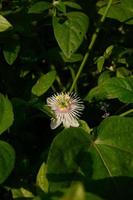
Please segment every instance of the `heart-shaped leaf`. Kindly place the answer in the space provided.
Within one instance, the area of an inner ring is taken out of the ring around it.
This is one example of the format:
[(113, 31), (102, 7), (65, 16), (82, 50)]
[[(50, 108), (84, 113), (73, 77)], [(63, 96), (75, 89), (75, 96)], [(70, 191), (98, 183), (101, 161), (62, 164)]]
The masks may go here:
[(78, 167), (76, 163), (76, 158), (80, 151), (84, 149), (89, 148), (90, 141), (90, 137), (88, 133), (86, 132), (81, 128), (71, 128), (67, 129), (64, 129), (61, 133), (56, 136), (51, 146), (48, 157), (47, 166), (47, 175), (49, 182), (49, 190), (52, 191), (59, 190), (63, 187), (68, 186), (69, 183), (76, 178), (76, 174)]
[[(49, 190), (51, 191), (60, 190), (65, 187), (67, 187), (72, 181), (77, 180), (83, 180), (83, 177), (87, 183), (88, 187), (88, 191), (94, 193), (99, 196), (103, 196), (103, 194), (107, 197), (102, 199), (112, 199), (112, 194), (114, 199), (121, 197), (125, 192), (124, 188), (121, 184), (125, 184), (123, 177), (127, 177), (126, 179), (133, 177), (133, 172), (132, 168), (133, 162), (133, 147), (132, 143), (133, 139), (133, 118), (130, 118), (115, 116), (106, 119), (101, 123), (97, 129), (97, 136), (98, 137), (94, 138), (81, 128), (76, 128), (64, 129), (60, 134), (56, 136), (51, 146), (48, 158), (48, 168), (47, 175), (49, 182)], [(75, 172), (79, 171), (84, 176), (82, 177)], [(113, 194), (110, 192), (113, 190)]]
[(14, 166), (15, 158), (15, 153), (13, 148), (9, 144), (5, 142), (0, 140), (0, 184), (4, 182), (11, 172)]
[[(90, 152), (96, 156), (92, 156), (93, 162), (94, 160), (93, 166), (94, 164), (93, 178), (102, 178), (116, 176), (132, 176), (133, 174), (132, 166), (133, 162), (133, 147), (132, 143), (133, 139), (133, 118), (125, 117), (114, 116), (106, 119), (100, 124), (97, 130), (98, 137), (97, 138), (94, 142), (90, 149)], [(99, 172), (100, 169), (100, 174)]]
[(59, 45), (65, 56), (69, 58), (79, 47), (81, 44), (84, 38), (87, 31), (89, 22), (88, 18), (84, 13), (80, 12), (70, 12), (65, 15), (63, 19), (57, 17), (53, 17), (53, 25), (55, 37)]
[[(93, 185), (92, 191), (102, 193), (102, 190), (106, 198), (104, 199), (126, 199), (126, 194), (131, 193), (132, 189), (132, 185), (125, 183), (133, 177), (133, 140), (133, 118), (130, 118), (115, 116), (106, 119), (100, 124), (97, 130), (97, 138), (92, 143), (89, 149), (89, 153), (91, 157), (90, 164), (89, 163), (85, 174), (85, 176), (92, 179), (91, 185)], [(87, 172), (91, 172), (88, 177)], [(112, 189), (114, 192), (111, 194)], [(110, 191), (108, 195), (107, 191)], [(128, 188), (126, 188), (127, 186), (128, 184)], [(111, 197), (108, 196), (111, 195)]]

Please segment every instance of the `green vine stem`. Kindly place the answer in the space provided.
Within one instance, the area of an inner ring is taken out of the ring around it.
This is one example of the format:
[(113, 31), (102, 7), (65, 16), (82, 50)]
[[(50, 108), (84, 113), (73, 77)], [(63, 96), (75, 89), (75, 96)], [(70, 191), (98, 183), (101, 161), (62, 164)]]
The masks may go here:
[(101, 25), (104, 21), (111, 6), (113, 0), (109, 0), (109, 1), (106, 8), (104, 13), (102, 17), (101, 16), (100, 24), (96, 29), (96, 30), (92, 36), (91, 41), (88, 47), (86, 54), (85, 54), (80, 66), (78, 71), (76, 75), (74, 80), (70, 89), (70, 92), (72, 92), (75, 86), (82, 71), (84, 67), (89, 56), (90, 52), (92, 49), (94, 45), (97, 38), (98, 34), (101, 29)]
[(125, 116), (133, 112), (133, 109), (131, 109), (127, 111), (119, 115), (121, 116)]

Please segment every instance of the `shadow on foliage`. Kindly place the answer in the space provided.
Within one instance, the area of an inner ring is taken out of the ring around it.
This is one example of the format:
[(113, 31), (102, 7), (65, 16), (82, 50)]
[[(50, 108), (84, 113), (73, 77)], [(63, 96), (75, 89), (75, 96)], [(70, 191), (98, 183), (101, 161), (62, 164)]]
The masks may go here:
[(11, 191), (6, 189), (1, 186), (0, 187), (0, 199), (3, 200), (13, 200), (13, 198), (11, 192)]
[(56, 190), (59, 190), (65, 187), (69, 187), (71, 185), (69, 185), (71, 181), (79, 181), (84, 183), (86, 191), (92, 193), (93, 193), (102, 198), (106, 200), (111, 200), (118, 199), (125, 200), (129, 200), (133, 199), (133, 189), (132, 191), (133, 185), (133, 178), (121, 176), (116, 177), (112, 177), (96, 180), (91, 180), (87, 181), (85, 177), (85, 180), (84, 177), (78, 174), (74, 173), (68, 173), (70, 174), (65, 173), (67, 174), (50, 174), (49, 173), (48, 178), (51, 183), (50, 185), (51, 187), (50, 192), (56, 192)]
[(95, 180), (94, 181), (92, 177), (93, 175), (93, 161), (89, 152), (79, 152), (78, 156), (76, 161), (79, 167), (79, 168), (78, 172), (72, 172), (66, 173), (69, 171), (62, 173), (49, 173), (48, 172), (47, 177), (50, 183), (50, 192), (54, 192), (63, 188), (68, 187), (70, 186), (71, 182), (81, 182), (84, 184), (86, 192), (89, 192), (95, 194), (100, 197), (106, 200), (112, 200), (116, 199), (125, 200), (129, 200), (133, 199), (133, 177), (119, 176), (109, 177), (101, 179)]
[(117, 176), (119, 177), (106, 178), (97, 180), (92, 180), (87, 184), (86, 182), (86, 189), (90, 192), (96, 194), (104, 199), (111, 200), (118, 199), (125, 200), (129, 200), (133, 199), (133, 189), (132, 191), (133, 185), (133, 178), (121, 176)]

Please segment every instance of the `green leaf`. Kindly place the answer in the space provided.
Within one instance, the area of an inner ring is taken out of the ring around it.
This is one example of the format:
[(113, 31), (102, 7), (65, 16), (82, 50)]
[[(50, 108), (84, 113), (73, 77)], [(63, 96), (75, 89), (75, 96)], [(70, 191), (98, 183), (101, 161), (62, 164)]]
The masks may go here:
[(80, 10), (83, 8), (78, 4), (74, 2), (66, 1), (65, 0), (64, 4), (69, 7)]
[(101, 72), (102, 71), (105, 60), (104, 56), (100, 56), (97, 60), (97, 66), (98, 72)]
[[(97, 138), (94, 142), (94, 146), (90, 149), (90, 151), (97, 152), (100, 161), (99, 165), (97, 161), (96, 162), (95, 174), (94, 177), (98, 176), (103, 178), (107, 176), (132, 176), (133, 174), (132, 166), (133, 162), (133, 147), (132, 143), (133, 139), (133, 133), (132, 135), (133, 129), (133, 118), (125, 117), (114, 116), (106, 119), (101, 123), (97, 130), (98, 137)], [(100, 170), (96, 171), (97, 166), (98, 168), (100, 167), (100, 162), (102, 165), (101, 172), (102, 173), (97, 172)]]
[[(61, 49), (66, 57), (70, 58), (73, 53), (78, 49), (82, 42), (84, 38), (88, 28), (88, 24), (89, 22), (88, 18), (84, 13), (80, 12), (69, 12), (71, 13), (67, 13), (64, 17), (66, 19), (63, 19), (57, 17), (53, 17), (53, 26), (55, 37)], [(62, 20), (64, 21), (62, 23), (61, 19)]]
[(133, 1), (129, 0), (122, 0), (121, 2), (122, 6), (129, 10), (131, 12), (132, 12), (133, 15)]
[(28, 13), (39, 14), (43, 12), (44, 12), (44, 11), (49, 9), (51, 4), (48, 2), (41, 1), (37, 2), (30, 7), (28, 11)]
[[(109, 10), (108, 15), (107, 13), (107, 17), (118, 20), (118, 21), (123, 22), (129, 24), (133, 24), (133, 11), (132, 7), (129, 7), (133, 5), (132, 4), (131, 2), (133, 1), (127, 0), (123, 0), (116, 3), (113, 3)], [(100, 8), (98, 13), (102, 15), (104, 14), (106, 8), (106, 4)], [(105, 3), (107, 2), (106, 0)]]
[(86, 193), (86, 200), (106, 200), (102, 198), (98, 196), (97, 196), (94, 194), (90, 193)]
[(5, 45), (4, 46), (3, 51), (4, 57), (6, 61), (9, 65), (12, 65), (16, 59), (19, 53), (20, 49), (20, 45), (17, 43), (13, 43)]
[(73, 185), (68, 189), (66, 193), (61, 200), (66, 200), (64, 199), (68, 200), (66, 199), (70, 200), (68, 199), (73, 200), (85, 200), (85, 191), (83, 185), (80, 183), (73, 183), (75, 184), (71, 184)]
[(2, 184), (7, 178), (11, 172), (14, 166), (15, 158), (15, 153), (13, 148), (9, 144), (5, 142), (0, 140), (0, 184)]
[(80, 127), (86, 132), (90, 134), (90, 133), (92, 129), (88, 126), (87, 122), (83, 120), (79, 120), (80, 124)]
[[(110, 199), (126, 199), (124, 198), (119, 198), (122, 197), (124, 192), (126, 196), (127, 191), (126, 188), (121, 188), (123, 184), (126, 184), (124, 178), (122, 180), (122, 177), (133, 177), (133, 143), (132, 145), (133, 139), (133, 118), (130, 118), (115, 116), (106, 119), (101, 123), (97, 129), (97, 137), (90, 147), (89, 152), (91, 156), (92, 162), (91, 160), (91, 165), (88, 165), (87, 170), (92, 172), (92, 178), (94, 184), (93, 187), (95, 188), (98, 181), (99, 179), (99, 187), (100, 188), (96, 188), (96, 192), (98, 189), (102, 190), (104, 194), (108, 195), (104, 190), (107, 185), (108, 192), (113, 190), (110, 188), (114, 188), (113, 196), (114, 197)], [(132, 185), (131, 187), (129, 183), (128, 185), (128, 189), (132, 191)], [(101, 182), (101, 187), (100, 184), (100, 180), (105, 180), (105, 182)], [(103, 199), (108, 199), (107, 197)], [(92, 166), (93, 168), (93, 172), (92, 170)], [(106, 181), (108, 180), (109, 182)]]
[(34, 198), (34, 196), (31, 191), (28, 190), (22, 187), (21, 188), (17, 188), (16, 190), (16, 188), (12, 188), (11, 191), (12, 191), (13, 199), (25, 198), (23, 199), (27, 198), (26, 199), (28, 198), (31, 199), (33, 196)]
[(108, 59), (112, 53), (113, 49), (114, 49), (114, 45), (110, 45), (109, 48), (108, 46), (104, 53), (105, 60), (106, 59)]
[(66, 13), (66, 7), (64, 3), (64, 2), (59, 1), (55, 1), (55, 7), (60, 11), (64, 13)]
[(77, 53), (73, 54), (71, 54), (73, 55), (69, 58), (65, 56), (61, 51), (60, 54), (62, 58), (64, 61), (65, 62), (73, 63), (76, 62), (81, 61), (83, 58), (82, 54), (77, 54), (79, 53), (75, 54)]
[(6, 31), (7, 30), (13, 27), (12, 26), (10, 23), (11, 22), (8, 22), (6, 18), (4, 18), (1, 14), (0, 17), (0, 32)]
[(109, 80), (105, 83), (106, 91), (108, 91), (108, 95), (107, 93), (108, 98), (117, 98), (121, 101), (125, 103), (133, 103), (133, 78), (113, 78)]
[(84, 149), (89, 148), (90, 142), (90, 135), (81, 128), (68, 128), (70, 129), (65, 129), (55, 137), (50, 149), (47, 162), (47, 175), (49, 183), (49, 189), (51, 192), (54, 191), (59, 190), (64, 187), (68, 186), (70, 182), (74, 180), (78, 175), (76, 173), (78, 169), (78, 166), (76, 162), (77, 157), (81, 150), (86, 150)]
[[(47, 174), (50, 186), (50, 191), (52, 192), (57, 190), (61, 190), (63, 187), (67, 187), (71, 181), (79, 180), (76, 173), (80, 166), (80, 171), (88, 182), (90, 182), (90, 187), (89, 191), (94, 193), (95, 187), (100, 187), (101, 192), (105, 193), (104, 190), (117, 187), (118, 196), (122, 194), (121, 188), (119, 188), (120, 183), (118, 177), (132, 177), (133, 175), (132, 164), (133, 166), (133, 147), (132, 143), (133, 139), (133, 118), (130, 118), (115, 116), (106, 119), (101, 123), (97, 129), (97, 137), (93, 138), (88, 134), (80, 128), (75, 128), (65, 129), (58, 135), (57, 135), (52, 144), (48, 157), (48, 169)], [(103, 183), (107, 185), (106, 189), (102, 187)], [(102, 181), (105, 180), (105, 181), (100, 184), (100, 181)], [(117, 199), (117, 195), (113, 197)], [(106, 181), (108, 179), (110, 184)], [(99, 182), (100, 185), (96, 185)], [(92, 187), (94, 187), (92, 191), (91, 190)], [(97, 197), (96, 199), (101, 199)], [(107, 197), (103, 199), (108, 199)]]
[(106, 99), (107, 95), (107, 93), (104, 86), (104, 82), (103, 84), (99, 84), (101, 85), (95, 87), (91, 89), (85, 98), (85, 100), (90, 102), (97, 101), (101, 100)]
[(99, 85), (111, 78), (112, 72), (108, 70), (104, 70), (106, 71), (103, 71), (100, 75), (98, 79), (98, 85)]
[(40, 96), (44, 94), (52, 85), (56, 77), (56, 73), (54, 70), (47, 73), (48, 74), (43, 74), (38, 80), (32, 88), (32, 93), (37, 96)]
[(39, 188), (40, 189), (44, 192), (47, 193), (48, 191), (48, 181), (46, 177), (47, 167), (48, 166), (44, 163), (42, 163), (42, 164), (37, 175), (36, 184)]
[(14, 118), (13, 110), (12, 105), (8, 98), (1, 94), (0, 95), (0, 134), (1, 134), (11, 126), (13, 122)]
[(86, 98), (86, 100), (91, 101), (94, 99), (98, 99), (96, 100), (102, 99), (106, 99), (104, 98), (111, 99), (117, 98), (121, 101), (125, 103), (133, 103), (133, 78), (129, 77), (125, 78), (118, 78), (114, 77), (114, 78), (109, 79), (102, 84), (92, 89), (89, 93)]
[(127, 75), (127, 77), (131, 75), (131, 71), (128, 69), (124, 67), (120, 67), (116, 69), (116, 76), (119, 78), (125, 78)]

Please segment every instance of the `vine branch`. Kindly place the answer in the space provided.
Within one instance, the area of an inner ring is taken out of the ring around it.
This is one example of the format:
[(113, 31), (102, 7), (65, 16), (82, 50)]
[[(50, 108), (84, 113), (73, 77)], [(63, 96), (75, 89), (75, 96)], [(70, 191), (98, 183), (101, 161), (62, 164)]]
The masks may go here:
[(94, 45), (97, 38), (99, 31), (100, 33), (101, 28), (101, 24), (104, 22), (108, 12), (111, 6), (113, 0), (109, 0), (109, 1), (106, 8), (104, 13), (100, 20), (100, 24), (96, 29), (92, 36), (91, 41), (89, 45), (86, 53), (85, 54), (80, 66), (78, 71), (76, 75), (74, 80), (70, 89), (70, 92), (72, 92), (75, 87), (76, 84), (83, 69), (86, 63), (89, 56), (90, 52), (92, 49)]

